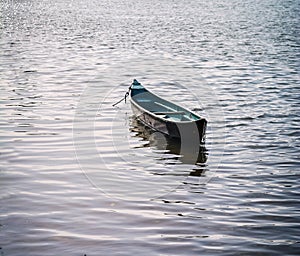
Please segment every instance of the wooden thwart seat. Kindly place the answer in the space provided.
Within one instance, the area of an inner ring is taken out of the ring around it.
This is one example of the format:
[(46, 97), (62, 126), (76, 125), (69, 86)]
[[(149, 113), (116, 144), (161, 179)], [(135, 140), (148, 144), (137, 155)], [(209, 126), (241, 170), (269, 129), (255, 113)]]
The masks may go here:
[(167, 112), (154, 112), (154, 114), (161, 115), (169, 115), (176, 114), (180, 114), (184, 115), (186, 113), (183, 111), (171, 111)]

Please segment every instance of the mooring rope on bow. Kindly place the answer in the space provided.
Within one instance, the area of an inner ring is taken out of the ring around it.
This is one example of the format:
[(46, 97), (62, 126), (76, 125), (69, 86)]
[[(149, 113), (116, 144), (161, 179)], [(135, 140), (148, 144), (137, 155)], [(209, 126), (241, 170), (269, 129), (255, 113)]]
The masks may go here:
[(129, 96), (129, 95), (131, 88), (132, 85), (130, 85), (127, 91), (122, 99), (112, 105), (113, 107), (120, 103), (121, 103), (124, 99), (126, 104), (127, 97)]

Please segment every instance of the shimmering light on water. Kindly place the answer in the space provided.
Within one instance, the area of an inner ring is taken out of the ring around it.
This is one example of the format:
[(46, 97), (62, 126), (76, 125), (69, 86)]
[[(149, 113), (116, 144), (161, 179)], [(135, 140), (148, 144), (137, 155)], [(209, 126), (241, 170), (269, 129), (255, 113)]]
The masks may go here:
[[(297, 255), (299, 251), (299, 108), (299, 20), (300, 6), (298, 0), (228, 1), (123, 1), (119, 0), (105, 1), (19, 1), (5, 0), (0, 3), (1, 14), (0, 23), (0, 114), (1, 140), (0, 159), (0, 255), (7, 255), (135, 255), (281, 255)], [(115, 108), (110, 105), (122, 97), (133, 78), (137, 78), (155, 93), (196, 111), (209, 120), (206, 148), (196, 165), (178, 154), (178, 148), (159, 135), (150, 132), (135, 122), (128, 104), (122, 103)]]

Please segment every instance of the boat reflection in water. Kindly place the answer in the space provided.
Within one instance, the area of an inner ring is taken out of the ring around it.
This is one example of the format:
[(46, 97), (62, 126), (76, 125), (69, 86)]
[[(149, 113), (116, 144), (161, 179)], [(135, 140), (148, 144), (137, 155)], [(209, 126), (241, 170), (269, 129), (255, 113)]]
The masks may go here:
[(194, 151), (195, 149), (191, 150), (185, 149), (184, 152), (181, 149), (181, 141), (178, 139), (171, 138), (159, 132), (154, 131), (145, 125), (140, 121), (133, 116), (130, 120), (130, 131), (132, 136), (141, 138), (145, 143), (138, 147), (149, 147), (153, 149), (160, 154), (158, 159), (163, 162), (169, 165), (187, 164), (192, 166), (188, 176), (202, 176), (205, 172), (207, 168), (206, 164), (208, 152), (203, 145), (199, 146), (198, 150)]

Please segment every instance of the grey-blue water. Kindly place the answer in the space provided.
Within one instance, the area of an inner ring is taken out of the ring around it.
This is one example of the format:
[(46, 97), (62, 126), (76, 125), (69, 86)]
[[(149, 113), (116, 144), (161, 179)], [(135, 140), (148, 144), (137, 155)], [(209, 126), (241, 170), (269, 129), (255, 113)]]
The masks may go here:
[[(159, 0), (103, 0), (29, 1), (1, 0), (0, 5), (0, 196), (0, 255), (44, 255), (131, 255), (300, 255), (300, 184), (299, 165), (300, 142), (299, 22), (300, 0), (215, 0), (209, 1)], [(192, 161), (160, 134), (149, 131), (134, 120), (128, 101), (112, 107), (122, 97), (134, 77), (158, 95), (196, 111), (208, 119), (206, 147), (197, 161)]]

